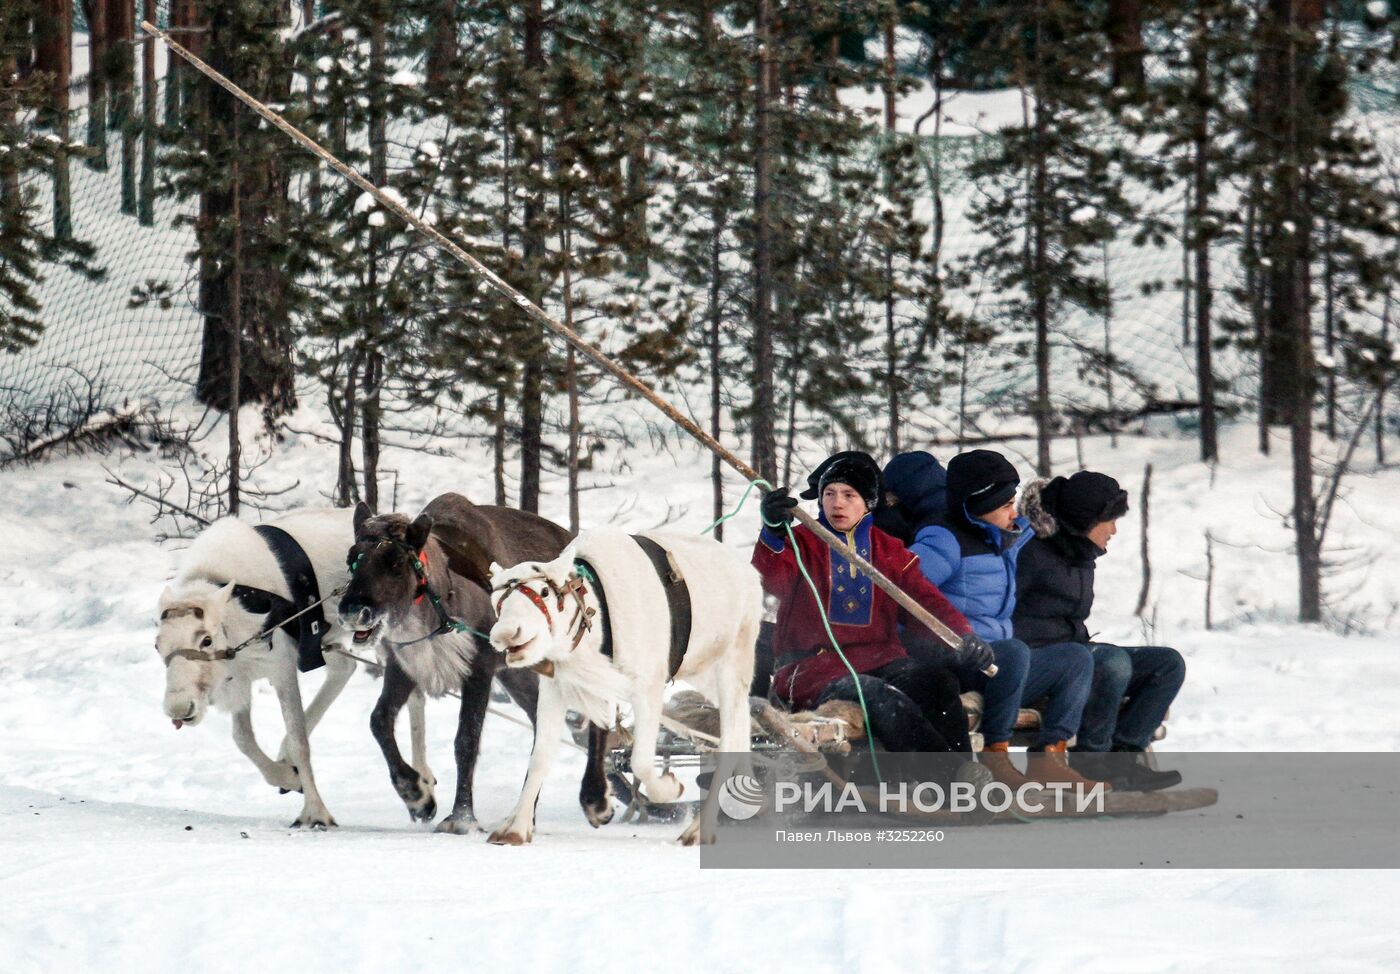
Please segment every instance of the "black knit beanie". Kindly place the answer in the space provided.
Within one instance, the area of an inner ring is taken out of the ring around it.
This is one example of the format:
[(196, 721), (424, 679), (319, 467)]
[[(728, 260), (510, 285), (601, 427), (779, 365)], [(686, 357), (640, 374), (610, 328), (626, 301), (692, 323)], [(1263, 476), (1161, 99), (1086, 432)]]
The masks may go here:
[(842, 451), (824, 460), (808, 478), (808, 488), (801, 493), (801, 497), (808, 500), (818, 498), (828, 484), (843, 483), (855, 489), (866, 502), (870, 510), (876, 510), (881, 500), (882, 482), (880, 467), (869, 454), (862, 451)]
[(1096, 524), (1121, 517), (1128, 512), (1128, 494), (1113, 477), (1090, 471), (1080, 471), (1068, 478), (1055, 476), (1041, 491), (1042, 502), (1064, 530), (1075, 535), (1086, 535)]
[(1019, 476), (1014, 467), (1005, 457), (995, 451), (979, 449), (954, 456), (947, 465), (947, 485), (950, 513), (964, 510), (968, 516), (979, 517), (999, 508), (1013, 498), (1019, 484)]

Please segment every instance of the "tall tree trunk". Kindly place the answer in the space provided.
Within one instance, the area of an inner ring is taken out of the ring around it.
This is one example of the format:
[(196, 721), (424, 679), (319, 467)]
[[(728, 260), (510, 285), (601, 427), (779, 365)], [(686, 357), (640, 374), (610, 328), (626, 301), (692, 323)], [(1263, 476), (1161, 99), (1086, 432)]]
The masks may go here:
[(365, 356), (364, 375), (364, 391), (361, 407), (362, 478), (364, 486), (364, 500), (374, 510), (379, 510), (378, 475), (381, 447), (381, 397), (384, 374), (384, 357), (376, 346), (371, 345)]
[[(72, 13), (71, 0), (45, 0), (35, 27), (35, 70), (49, 75), (49, 95), (45, 109), (41, 114), (40, 121), (52, 129), (65, 148), (69, 140), (69, 91), (71, 80), (71, 61)], [(72, 234), (72, 213), (68, 152), (61, 150), (55, 153), (52, 172), (53, 194), (54, 237), (67, 240)]]
[[(710, 412), (710, 434), (717, 442), (720, 438), (721, 426), (722, 307), (721, 302), (723, 268), (721, 243), (724, 214), (717, 202), (712, 208), (709, 262), (709, 285), (707, 314), (709, 326), (708, 332)], [(711, 455), (712, 511), (716, 540), (722, 541), (724, 524), (719, 522), (724, 513), (723, 465), (717, 453)]]
[(241, 286), (243, 271), (241, 208), (241, 173), (239, 119), (239, 105), (234, 101), (232, 125), (233, 134), (231, 219), (233, 228), (233, 265), (230, 277), (230, 312), (227, 317), (229, 350), (228, 389), (228, 511), (235, 516), (239, 513), (241, 486), (241, 443), (239, 421), (241, 402), (242, 345)]
[[(142, 43), (143, 52), (142, 73), (141, 177), (138, 204), (138, 218), (141, 225), (154, 226), (155, 170), (156, 161), (155, 152), (158, 124), (156, 113), (155, 39), (146, 34)], [(143, 0), (144, 19), (154, 24), (157, 18), (157, 0)]]
[(1192, 215), (1195, 211), (1194, 179), (1185, 189), (1181, 231), (1182, 253), (1182, 296), (1181, 319), (1182, 334), (1181, 341), (1183, 348), (1191, 346), (1191, 307), (1194, 290), (1193, 272)]
[[(1384, 438), (1385, 432), (1385, 404), (1388, 385), (1386, 378), (1381, 378), (1381, 386), (1378, 391), (1374, 425), (1375, 453), (1377, 466), (1384, 466), (1386, 462)], [(1388, 287), (1384, 300), (1380, 336), (1383, 347), (1389, 347), (1390, 332), (1391, 328), (1392, 296), (1391, 291)]]
[(799, 359), (795, 353), (787, 370), (787, 412), (783, 472), (779, 483), (786, 484), (792, 483), (795, 454), (796, 410), (798, 401)]
[[(380, 451), (381, 400), (384, 364), (381, 348), (389, 331), (388, 324), (389, 313), (379, 292), (378, 281), (381, 268), (387, 263), (386, 231), (370, 225), (368, 279), (372, 305), (366, 317), (368, 323), (361, 416), (362, 477), (365, 501), (374, 509), (378, 509), (378, 467)], [(382, 94), (388, 78), (386, 28), (387, 4), (380, 3), (373, 6), (370, 36), (370, 73), (373, 83), (370, 99), (368, 127), (371, 181), (378, 186), (387, 185), (387, 108)]]
[(1190, 55), (1193, 75), (1194, 115), (1192, 129), (1193, 166), (1192, 171), (1189, 246), (1195, 257), (1196, 363), (1200, 424), (1200, 447), (1202, 461), (1213, 462), (1218, 459), (1218, 441), (1212, 357), (1212, 301), (1210, 255), (1211, 235), (1207, 228), (1211, 198), (1208, 166), (1210, 142), (1208, 98), (1209, 74), (1208, 49), (1210, 24), (1202, 7), (1198, 5)]
[[(502, 176), (501, 219), (502, 255), (510, 255), (512, 241), (512, 205), (514, 198), (511, 163), (513, 153), (511, 112), (507, 89), (504, 82), (498, 87), (498, 96), (502, 105), (501, 118), (501, 170)], [(503, 378), (495, 391), (492, 445), (494, 494), (497, 506), (504, 506), (508, 503), (505, 476), (508, 425), (507, 420), (507, 394)]]
[[(523, 254), (528, 296), (538, 305), (543, 298), (544, 207), (537, 181), (544, 167), (545, 122), (540, 87), (543, 83), (545, 21), (541, 0), (526, 0), (523, 39), (525, 70), (531, 77), (525, 96), (525, 124), (529, 131), (526, 165), (528, 175), (524, 211)], [(531, 513), (538, 513), (542, 474), (544, 363), (547, 348), (538, 329), (532, 329), (524, 351), (521, 390), (521, 481), (520, 508)]]
[(87, 145), (97, 153), (88, 158), (87, 165), (94, 170), (105, 171), (108, 165), (106, 152), (107, 118), (107, 82), (106, 78), (108, 53), (106, 20), (108, 0), (84, 0), (83, 7), (89, 30), (88, 111)]
[[(895, 314), (895, 290), (893, 248), (892, 243), (885, 248), (883, 257), (884, 287), (885, 355), (888, 432), (887, 438), (889, 454), (892, 458), (900, 452), (900, 359)], [(885, 137), (888, 156), (887, 168), (884, 175), (886, 197), (892, 199), (895, 179), (895, 143), (897, 136), (896, 73), (895, 48), (895, 14), (891, 8), (886, 17), (884, 27), (885, 56), (884, 62)]]
[[(270, 416), (282, 414), (295, 406), (288, 303), (291, 284), (282, 265), (262, 255), (267, 228), (285, 220), (287, 177), (278, 153), (240, 154), (241, 193), (240, 226), (245, 256), (239, 282), (242, 343), (241, 402), (262, 402)], [(202, 190), (196, 229), (200, 250), (199, 307), (206, 320), (196, 394), (200, 401), (217, 409), (229, 409), (227, 378), (229, 366), (228, 317), (232, 312), (232, 269), (218, 259), (232, 240), (231, 191), (217, 186)], [(287, 81), (279, 75), (282, 64), (249, 64), (240, 37), (239, 12), (231, 5), (212, 5), (207, 57), (214, 69), (238, 78), (254, 97), (264, 100), (286, 97)], [(235, 98), (209, 83), (195, 88), (201, 108), (195, 123), (210, 159), (228, 160), (232, 155)], [(286, 11), (273, 0), (262, 0), (263, 23), (280, 23)]]
[[(321, 213), (323, 205), (323, 188), (322, 167), (319, 159), (311, 166), (307, 179), (306, 206), (313, 213)], [(313, 61), (307, 60), (303, 77), (305, 88), (305, 97), (308, 104), (315, 104), (317, 100), (318, 78), (318, 69)], [(302, 20), (303, 30), (307, 29), (315, 19), (316, 0), (302, 0)], [(338, 38), (339, 34), (333, 27), (327, 27), (323, 32), (327, 38)]]
[[(569, 344), (566, 356), (568, 408), (568, 486), (569, 528), (571, 532), (577, 533), (580, 525), (580, 444), (581, 436), (579, 395), (576, 350)], [(565, 308), (566, 324), (572, 329), (572, 300), (569, 296), (568, 270), (565, 274)]]
[(1034, 149), (1030, 221), (1031, 265), (1030, 282), (1035, 339), (1036, 393), (1034, 409), (1037, 439), (1037, 474), (1047, 478), (1051, 473), (1052, 408), (1050, 398), (1049, 296), (1046, 241), (1048, 217), (1046, 211), (1048, 189), (1047, 154), (1044, 113), (1049, 110), (1042, 97), (1044, 87), (1041, 74), (1042, 25), (1038, 6), (1035, 33), (1034, 87), (1036, 95), (1033, 109)]
[(506, 404), (506, 392), (502, 386), (496, 389), (492, 445), (493, 467), (494, 503), (499, 506), (505, 506), (508, 502), (505, 480), (507, 425)]
[(1140, 92), (1144, 85), (1144, 48), (1142, 32), (1142, 0), (1108, 0), (1106, 30), (1111, 52), (1111, 77), (1113, 86)]
[(1259, 269), (1260, 250), (1258, 224), (1259, 207), (1253, 200), (1258, 200), (1262, 181), (1257, 169), (1250, 175), (1250, 203), (1246, 206), (1243, 251), (1245, 258), (1245, 286), (1253, 328), (1253, 342), (1258, 361), (1258, 386), (1256, 400), (1257, 444), (1260, 454), (1270, 454), (1269, 415), (1265, 405), (1272, 395), (1268, 387), (1269, 371), (1265, 366), (1267, 339), (1267, 320), (1264, 276)]
[[(1306, 247), (1296, 261), (1291, 323), (1294, 329), (1293, 364), (1298, 376), (1293, 388), (1295, 398), (1290, 426), (1292, 454), (1295, 541), (1299, 568), (1299, 619), (1304, 622), (1321, 621), (1322, 554), (1319, 533), (1317, 504), (1313, 481), (1314, 465), (1312, 451), (1315, 362), (1312, 347), (1312, 333), (1310, 315), (1310, 278), (1309, 255)], [(1300, 235), (1311, 230), (1306, 223), (1299, 223)], [(1308, 218), (1304, 210), (1299, 216)]]
[(429, 27), (430, 37), (426, 66), (427, 82), (430, 86), (441, 86), (447, 82), (449, 70), (458, 53), (457, 36), (458, 26), (455, 0), (436, 0), (431, 10)]
[(777, 475), (774, 402), (774, 340), (771, 317), (772, 259), (772, 209), (770, 178), (771, 165), (769, 91), (771, 67), (770, 61), (772, 40), (769, 0), (757, 0), (755, 104), (754, 161), (754, 202), (755, 224), (753, 322), (753, 396), (750, 411), (752, 445), (751, 464), (761, 477), (776, 483)]
[[(578, 533), (580, 520), (579, 489), (581, 431), (579, 417), (579, 394), (576, 353), (573, 346), (569, 344), (566, 355), (566, 390), (568, 402), (567, 459), (569, 526), (571, 532)], [(571, 216), (568, 190), (560, 190), (560, 244), (562, 264), (562, 288), (563, 322), (570, 331), (574, 329), (574, 310), (572, 286), (572, 266), (573, 260), (570, 224)], [(570, 103), (565, 105), (564, 120), (566, 126), (572, 123), (573, 111)]]
[[(1322, 0), (1266, 0), (1260, 15), (1256, 77), (1251, 108), (1251, 124), (1264, 135), (1275, 159), (1292, 152), (1295, 158), (1282, 164), (1296, 171), (1300, 168), (1297, 119), (1278, 106), (1295, 105), (1300, 110), (1311, 110), (1306, 98), (1299, 94), (1299, 73), (1308, 69), (1316, 54), (1316, 32), (1322, 17)], [(1294, 329), (1287, 315), (1266, 314), (1261, 355), (1263, 422), (1267, 425), (1292, 425), (1301, 377), (1295, 373)], [(1292, 291), (1291, 261), (1297, 231), (1287, 232), (1275, 213), (1261, 213), (1262, 250), (1272, 263), (1266, 276), (1268, 301), (1275, 305), (1287, 304), (1291, 298), (1279, 290)], [(1277, 178), (1269, 189), (1274, 211), (1289, 210), (1295, 203), (1296, 184), (1281, 187)]]
[(134, 88), (135, 0), (111, 0), (107, 16), (109, 58), (112, 68), (109, 78), (113, 96), (112, 126), (119, 130), (121, 141), (120, 164), (121, 212), (131, 215), (137, 215), (136, 135), (133, 116), (135, 107)]
[(338, 423), (340, 438), (338, 450), (338, 471), (336, 491), (336, 506), (347, 507), (353, 503), (358, 495), (353, 455), (353, 444), (357, 420), (357, 404), (359, 396), (359, 376), (362, 358), (362, 346), (357, 341), (350, 351), (347, 364), (347, 371)]
[(1333, 229), (1330, 216), (1324, 219), (1323, 240), (1324, 334), (1325, 350), (1327, 357), (1325, 392), (1325, 424), (1326, 434), (1331, 440), (1336, 438), (1336, 403), (1337, 389), (1335, 353), (1336, 349), (1335, 320), (1335, 262), (1333, 250)]
[(1270, 256), (1267, 365), (1275, 370), (1270, 378), (1271, 402), (1265, 403), (1290, 429), (1293, 490), (1293, 517), (1299, 576), (1299, 620), (1312, 623), (1321, 619), (1321, 553), (1313, 479), (1312, 428), (1315, 387), (1311, 313), (1311, 273), (1313, 221), (1310, 202), (1311, 166), (1318, 138), (1316, 112), (1308, 96), (1317, 44), (1316, 30), (1322, 9), (1314, 0), (1269, 0), (1265, 8), (1261, 50), (1261, 91), (1278, 95), (1268, 116), (1270, 143), (1279, 149), (1268, 172), (1270, 212), (1263, 214), (1266, 234), (1265, 252)]
[[(182, 105), (183, 68), (180, 57), (168, 57), (164, 79), (164, 123), (168, 126), (180, 125)], [(178, 42), (192, 50), (193, 40), (185, 29), (191, 25), (185, 21), (191, 17), (190, 7), (191, 0), (171, 0), (168, 17), (168, 29)], [(94, 0), (99, 3), (104, 0)]]
[[(1113, 296), (1108, 241), (1102, 244), (1103, 281), (1108, 299), (1105, 309), (1103, 325), (1104, 331), (1104, 343), (1103, 348), (1105, 376), (1106, 405), (1111, 424), (1116, 413), (1116, 403), (1114, 383), (1114, 371), (1115, 363), (1112, 344)], [(1109, 425), (1110, 448), (1116, 449), (1118, 444), (1116, 424)]]

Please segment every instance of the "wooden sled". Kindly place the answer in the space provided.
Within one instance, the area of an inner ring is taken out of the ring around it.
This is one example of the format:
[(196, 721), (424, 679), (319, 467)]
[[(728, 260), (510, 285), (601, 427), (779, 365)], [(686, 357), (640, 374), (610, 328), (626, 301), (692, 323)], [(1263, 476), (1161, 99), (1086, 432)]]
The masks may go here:
[[(841, 788), (847, 783), (825, 758), (830, 755), (845, 755), (867, 747), (862, 712), (857, 704), (833, 700), (811, 712), (787, 713), (763, 698), (751, 698), (751, 748), (756, 755), (805, 756), (799, 771), (824, 778)], [(1013, 823), (1056, 818), (1151, 817), (1215, 805), (1219, 794), (1212, 788), (1178, 788), (1152, 792), (1108, 791), (1101, 807), (1096, 804), (1086, 811), (1076, 811), (1072, 801), (1058, 807), (1048, 801), (1041, 811), (1016, 810), (998, 813), (993, 823)], [(701, 694), (684, 690), (667, 701), (664, 726), (656, 750), (665, 770), (701, 766), (705, 760), (704, 741), (718, 739), (718, 712)], [(618, 798), (628, 805), (628, 816), (673, 820), (699, 807), (699, 801), (663, 805), (649, 802), (633, 788), (630, 773), (630, 737), (625, 729), (614, 729), (609, 739), (609, 777)], [(942, 825), (972, 824), (960, 813), (942, 810), (929, 812), (907, 809), (896, 816), (903, 820)], [(1025, 707), (1018, 715), (1013, 743), (1032, 743), (1040, 722), (1040, 711)], [(973, 692), (962, 696), (971, 724), (974, 750), (981, 750), (981, 735), (976, 732), (982, 715), (982, 698)], [(1162, 726), (1153, 739), (1159, 740), (1166, 735)]]

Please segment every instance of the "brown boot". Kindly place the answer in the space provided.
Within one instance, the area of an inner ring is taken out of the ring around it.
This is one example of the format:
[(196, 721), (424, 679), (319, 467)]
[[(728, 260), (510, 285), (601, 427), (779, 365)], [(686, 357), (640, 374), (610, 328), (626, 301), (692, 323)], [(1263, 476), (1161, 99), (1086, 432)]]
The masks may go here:
[(989, 770), (995, 780), (1005, 785), (1014, 792), (1023, 785), (1027, 784), (1029, 779), (1020, 772), (1011, 761), (1008, 742), (987, 743), (978, 756), (979, 762)]
[(1031, 750), (1028, 759), (1027, 778), (1048, 786), (1081, 787), (1088, 790), (1099, 784), (1106, 790), (1111, 790), (1111, 785), (1106, 782), (1094, 781), (1084, 777), (1070, 767), (1066, 753), (1067, 741), (1056, 741)]

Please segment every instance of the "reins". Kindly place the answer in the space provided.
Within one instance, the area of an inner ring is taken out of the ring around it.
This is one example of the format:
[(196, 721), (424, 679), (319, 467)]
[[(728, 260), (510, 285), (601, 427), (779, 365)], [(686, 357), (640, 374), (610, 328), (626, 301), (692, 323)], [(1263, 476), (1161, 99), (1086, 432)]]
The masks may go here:
[[(428, 563), (425, 549), (415, 550), (406, 543), (389, 537), (378, 540), (377, 545), (389, 545), (403, 549), (410, 557), (412, 567), (417, 580), (413, 604), (421, 604), (425, 598), (434, 609), (439, 621), (438, 626), (426, 635), (404, 642), (387, 641), (397, 648), (406, 647), (450, 633), (466, 633), (489, 641), (489, 635), (450, 615), (428, 577)], [(364, 560), (363, 552), (350, 563), (350, 576), (352, 580)]]
[(538, 574), (509, 580), (504, 584), (492, 589), (492, 595), (501, 594), (495, 600), (494, 607), (498, 619), (504, 601), (512, 594), (518, 592), (524, 594), (544, 615), (551, 634), (554, 628), (553, 618), (543, 596), (525, 583), (532, 581), (542, 581), (547, 591), (555, 595), (557, 612), (562, 614), (566, 606), (567, 597), (573, 596), (577, 609), (570, 627), (573, 632), (571, 651), (576, 650), (587, 632), (591, 631), (597, 610), (587, 605), (586, 598), (588, 594), (586, 580), (597, 586), (597, 581), (583, 564), (576, 562), (574, 570), (570, 573), (562, 587), (556, 586), (546, 575)]
[[(181, 648), (163, 656), (163, 662), (168, 667), (173, 659), (182, 658), (202, 662), (231, 661), (246, 648), (256, 642), (266, 639), (270, 642), (270, 637), (278, 630), (328, 601), (342, 594), (343, 588), (334, 591), (264, 630), (228, 649), (216, 651), (207, 651), (194, 648)], [(161, 616), (162, 622), (172, 614), (177, 615), (194, 610), (167, 610)]]

